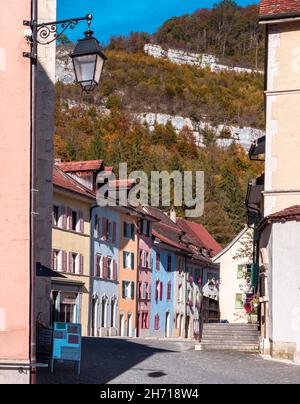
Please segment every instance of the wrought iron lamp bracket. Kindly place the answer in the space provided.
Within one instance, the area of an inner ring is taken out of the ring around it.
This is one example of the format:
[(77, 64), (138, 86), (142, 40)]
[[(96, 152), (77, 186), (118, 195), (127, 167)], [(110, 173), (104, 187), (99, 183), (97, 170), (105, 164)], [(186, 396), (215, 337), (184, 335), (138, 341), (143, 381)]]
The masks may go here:
[(23, 25), (31, 28), (31, 35), (26, 37), (28, 42), (32, 46), (31, 52), (24, 52), (22, 56), (30, 58), (36, 61), (37, 57), (37, 45), (48, 45), (52, 43), (61, 38), (67, 29), (75, 29), (79, 22), (86, 20), (89, 28), (93, 17), (91, 14), (86, 15), (86, 16), (78, 18), (73, 18), (65, 20), (56, 21), (41, 23), (38, 24), (35, 20), (27, 20), (23, 21)]

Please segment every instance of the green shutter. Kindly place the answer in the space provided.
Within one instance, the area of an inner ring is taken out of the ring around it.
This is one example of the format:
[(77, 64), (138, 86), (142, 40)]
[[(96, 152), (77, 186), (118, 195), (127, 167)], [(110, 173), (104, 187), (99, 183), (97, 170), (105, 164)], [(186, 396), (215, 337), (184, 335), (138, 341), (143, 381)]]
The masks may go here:
[(127, 238), (127, 223), (125, 222), (123, 222), (123, 234), (124, 238)]
[(126, 284), (124, 280), (122, 283), (122, 298), (125, 299), (126, 297)]
[(131, 269), (134, 269), (135, 265), (133, 264), (135, 264), (134, 260), (135, 262), (135, 257), (134, 253), (131, 253)]
[(132, 300), (134, 300), (135, 294), (135, 285), (133, 281), (131, 284), (131, 296)]
[(133, 224), (131, 224), (131, 238), (134, 242), (135, 240), (135, 225)]
[(123, 251), (123, 268), (126, 269), (126, 253), (127, 252)]
[(251, 277), (251, 287), (255, 288), (256, 289), (258, 285), (259, 271), (259, 265), (257, 263), (253, 263), (255, 264), (252, 264)]

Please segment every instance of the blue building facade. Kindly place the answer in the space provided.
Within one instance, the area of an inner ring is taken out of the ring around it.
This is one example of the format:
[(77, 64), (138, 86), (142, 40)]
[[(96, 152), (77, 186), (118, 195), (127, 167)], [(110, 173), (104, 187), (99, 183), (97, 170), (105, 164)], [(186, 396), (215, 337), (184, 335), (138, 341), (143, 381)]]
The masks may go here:
[(118, 313), (118, 303), (119, 299), (118, 294), (119, 263), (120, 235), (120, 213), (117, 208), (102, 207), (94, 207), (92, 210), (92, 223), (91, 230), (92, 234), (91, 241), (91, 275), (92, 279), (90, 313), (90, 323), (93, 336), (115, 336), (119, 335)]
[(163, 338), (173, 336), (174, 328), (174, 298), (175, 266), (175, 252), (165, 244), (154, 245), (152, 252), (152, 287), (151, 300), (150, 335)]

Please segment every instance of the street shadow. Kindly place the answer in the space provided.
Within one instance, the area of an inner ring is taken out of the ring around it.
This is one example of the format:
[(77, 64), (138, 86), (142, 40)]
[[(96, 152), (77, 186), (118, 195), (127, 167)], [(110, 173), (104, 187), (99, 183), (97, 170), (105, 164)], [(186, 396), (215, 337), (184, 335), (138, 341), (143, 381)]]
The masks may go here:
[[(153, 355), (167, 352), (171, 353), (176, 351), (151, 347), (137, 342), (123, 339), (95, 338), (83, 338), (82, 353), (81, 372), (80, 376), (76, 375), (73, 362), (63, 362), (65, 363), (56, 362), (53, 375), (50, 371), (50, 367), (47, 369), (42, 368), (38, 370), (38, 384), (105, 384), (109, 382), (137, 365)], [(148, 376), (152, 378), (159, 378), (167, 375), (158, 369), (152, 369)]]

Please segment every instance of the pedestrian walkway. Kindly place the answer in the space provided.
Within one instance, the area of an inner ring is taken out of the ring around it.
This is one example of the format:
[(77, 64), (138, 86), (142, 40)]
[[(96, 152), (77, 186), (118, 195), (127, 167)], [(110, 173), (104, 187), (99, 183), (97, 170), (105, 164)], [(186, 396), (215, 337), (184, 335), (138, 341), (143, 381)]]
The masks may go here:
[(192, 342), (186, 343), (169, 340), (141, 340), (83, 338), (82, 369), (80, 377), (75, 375), (72, 364), (58, 364), (53, 375), (46, 369), (40, 369), (38, 373), (38, 382), (41, 384), (45, 383), (60, 384), (178, 384), (261, 384), (300, 383), (300, 367), (264, 360), (259, 355), (251, 353), (227, 352), (214, 351), (210, 352), (198, 352), (192, 349), (186, 350), (187, 346), (194, 346)]

